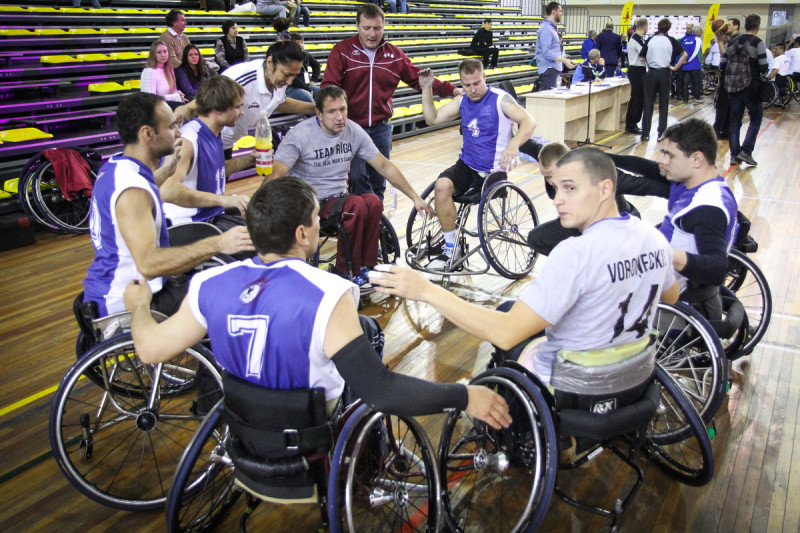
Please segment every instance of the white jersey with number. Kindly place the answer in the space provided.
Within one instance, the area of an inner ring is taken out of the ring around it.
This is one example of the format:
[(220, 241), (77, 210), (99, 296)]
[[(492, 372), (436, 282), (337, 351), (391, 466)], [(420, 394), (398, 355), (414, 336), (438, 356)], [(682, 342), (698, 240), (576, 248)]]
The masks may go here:
[(672, 250), (664, 237), (653, 227), (634, 217), (625, 214), (618, 218), (604, 219), (593, 224), (580, 235), (564, 240), (552, 251), (539, 275), (521, 294), (520, 300), (550, 324), (546, 331), (546, 341), (539, 346), (534, 362), (534, 370), (545, 382), (549, 382), (557, 352), (561, 349), (580, 351), (608, 348), (642, 339), (652, 329), (660, 293), (673, 284)]

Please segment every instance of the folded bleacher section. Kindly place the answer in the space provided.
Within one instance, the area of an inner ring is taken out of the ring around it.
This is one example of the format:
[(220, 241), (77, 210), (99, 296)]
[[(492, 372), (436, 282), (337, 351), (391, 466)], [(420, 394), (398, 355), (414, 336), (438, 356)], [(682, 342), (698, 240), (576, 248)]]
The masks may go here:
[[(121, 149), (115, 123), (115, 107), (123, 96), (137, 89), (150, 44), (165, 28), (164, 16), (170, 8), (182, 9), (187, 19), (187, 35), (206, 57), (213, 57), (214, 42), (221, 36), (220, 24), (227, 19), (235, 19), (254, 59), (276, 40), (270, 19), (254, 13), (200, 12), (198, 2), (183, 0), (112, 0), (111, 6), (98, 9), (72, 8), (70, 0), (54, 2), (35, 0), (23, 6), (0, 2), (0, 172), (3, 189), (0, 199), (14, 199), (16, 178), (28, 159), (47, 148), (91, 147), (107, 156)], [(531, 91), (538, 72), (530, 64), (541, 17), (522, 16), (519, 8), (501, 7), (498, 0), (420, 0), (410, 2), (411, 14), (387, 14), (385, 39), (401, 47), (417, 65), (433, 68), (436, 77), (457, 82), (457, 64), (464, 58), (455, 51), (469, 46), (472, 36), (487, 16), (494, 20), (495, 45), (501, 49), (499, 67), (486, 72), (490, 83), (511, 81), (519, 93)], [(306, 49), (324, 65), (330, 49), (336, 42), (355, 33), (355, 11), (360, 3), (343, 0), (304, 0), (311, 11), (311, 26), (297, 28), (305, 36)], [(394, 96), (394, 138), (402, 138), (430, 130), (422, 119), (420, 94), (401, 84)], [(565, 48), (577, 56), (584, 36), (565, 34)]]

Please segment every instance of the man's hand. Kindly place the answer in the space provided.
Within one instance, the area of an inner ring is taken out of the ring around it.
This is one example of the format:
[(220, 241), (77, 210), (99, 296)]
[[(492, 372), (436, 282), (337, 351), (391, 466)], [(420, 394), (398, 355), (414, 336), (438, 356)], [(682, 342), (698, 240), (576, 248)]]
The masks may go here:
[(512, 421), (506, 401), (497, 393), (484, 386), (468, 385), (468, 405), (466, 409), (467, 414), (475, 418), (482, 420), (495, 429), (501, 429), (501, 427), (508, 427)]
[(246, 209), (250, 199), (249, 195), (240, 195), (234, 194), (232, 195), (228, 195), (222, 196), (222, 207), (227, 210), (228, 209), (238, 209), (243, 217), (246, 215)]
[(123, 296), (125, 307), (131, 312), (142, 307), (149, 308), (152, 297), (152, 293), (147, 282), (143, 280), (132, 280), (127, 286)]
[(417, 196), (413, 199), (414, 207), (418, 213), (422, 214), (423, 213), (427, 213), (432, 216), (436, 215), (433, 209), (429, 203), (424, 201), (421, 197)]
[(520, 162), (519, 153), (518, 149), (514, 149), (512, 146), (508, 146), (502, 153), (499, 163), (501, 169), (507, 172), (512, 170), (518, 166)]
[(563, 63), (568, 69), (572, 69), (576, 68), (576, 66), (567, 56), (563, 57)]
[(420, 70), (419, 75), (419, 82), (421, 90), (424, 90), (428, 88), (432, 88), (435, 80), (435, 78), (430, 68)]
[(677, 248), (673, 248), (673, 267), (677, 272), (681, 272), (686, 266), (688, 258), (686, 252)]
[(456, 87), (453, 92), (453, 98), (455, 98), (464, 94), (464, 92), (462, 88)]
[(175, 141), (173, 154), (164, 157), (161, 166), (154, 172), (154, 176), (157, 186), (161, 186), (167, 179), (175, 173), (179, 160), (180, 162), (181, 155), (182, 139), (179, 138)]
[(600, 65), (605, 66), (605, 62), (604, 58), (601, 57), (598, 62)]
[(254, 247), (246, 227), (242, 226), (236, 226), (225, 232), (219, 236), (219, 252), (230, 255), (246, 251), (253, 251)]
[(427, 301), (428, 289), (435, 287), (420, 273), (408, 268), (392, 265), (380, 264), (375, 266), (374, 270), (368, 273), (369, 280), (373, 285), (377, 287), (377, 292), (419, 301)]

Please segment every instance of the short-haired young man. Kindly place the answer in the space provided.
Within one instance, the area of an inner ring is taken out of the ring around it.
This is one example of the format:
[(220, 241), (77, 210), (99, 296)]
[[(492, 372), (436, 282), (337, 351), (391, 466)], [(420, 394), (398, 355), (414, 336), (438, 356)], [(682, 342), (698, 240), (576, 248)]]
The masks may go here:
[[(343, 40), (335, 45), (328, 56), (326, 67), (321, 86), (336, 85), (345, 90), (348, 98), (350, 119), (363, 128), (385, 158), (390, 159), (392, 140), (391, 118), (393, 113), (392, 96), (401, 81), (414, 90), (421, 91), (419, 80), (419, 69), (400, 48), (389, 43), (383, 38), (385, 17), (383, 12), (377, 5), (367, 3), (360, 6), (356, 13), (357, 35)], [(356, 194), (373, 193), (383, 200), (385, 188), (385, 177), (371, 167), (359, 156), (352, 160), (349, 182), (351, 192)], [(437, 80), (432, 90), (442, 98), (460, 95), (462, 90), (449, 83)]]
[(224, 214), (226, 209), (237, 209), (244, 215), (249, 197), (245, 195), (225, 195), (227, 176), (254, 166), (254, 156), (250, 154), (226, 161), (221, 134), (223, 127), (233, 127), (243, 112), (244, 89), (233, 80), (224, 76), (217, 76), (202, 84), (196, 97), (198, 117), (181, 127), (182, 149), (175, 173), (160, 186), (160, 190), (166, 216), (174, 225), (189, 222), (209, 222), (224, 230), (236, 225), (244, 225), (244, 219)]
[(537, 32), (537, 43), (535, 52), (540, 83), (540, 90), (547, 90), (556, 86), (556, 81), (560, 75), (564, 66), (569, 69), (574, 68), (574, 64), (564, 52), (561, 37), (557, 25), (563, 18), (563, 9), (558, 2), (552, 1), (545, 6), (546, 16)]
[(173, 314), (182, 299), (186, 288), (172, 283), (164, 277), (183, 273), (219, 253), (231, 254), (253, 249), (245, 227), (236, 227), (216, 237), (208, 238), (187, 246), (170, 247), (160, 193), (153, 173), (163, 157), (173, 153), (176, 139), (180, 134), (175, 117), (162, 97), (147, 93), (134, 93), (123, 98), (117, 110), (117, 122), (120, 136), (124, 146), (122, 155), (110, 158), (100, 170), (93, 191), (90, 218), (90, 234), (96, 253), (84, 283), (84, 302), (96, 302), (99, 317), (124, 311), (122, 296), (126, 286), (131, 280), (146, 280), (154, 294), (153, 308), (165, 314)]
[[(738, 92), (728, 92), (730, 103), (730, 126), (729, 139), (731, 164), (738, 164), (742, 163), (753, 166), (758, 165), (752, 156), (763, 116), (763, 106), (761, 101), (762, 75), (768, 74), (768, 64), (765, 44), (757, 35), (760, 28), (760, 18), (756, 13), (746, 16), (745, 23), (745, 33), (732, 38), (727, 47), (721, 59), (720, 68), (723, 74), (727, 74), (728, 63), (741, 46), (749, 59), (750, 75), (750, 83), (747, 88)], [(745, 108), (749, 117), (749, 124), (744, 141), (740, 145), (740, 132)], [(723, 84), (723, 89), (728, 85)]]
[[(719, 85), (720, 90), (717, 91), (715, 117), (713, 128), (719, 140), (726, 140), (729, 138), (730, 126), (730, 105), (728, 93), (723, 89), (724, 85), (724, 73), (721, 73)], [(725, 38), (719, 34), (720, 54), (724, 55), (728, 45), (733, 38), (739, 35), (741, 24), (739, 18), (732, 18), (727, 20), (728, 31)]]
[(647, 67), (646, 58), (639, 56), (645, 45), (643, 37), (648, 30), (648, 21), (644, 18), (639, 18), (634, 23), (634, 31), (629, 40), (627, 49), (628, 59), (628, 69), (627, 74), (630, 84), (631, 94), (627, 109), (625, 121), (625, 132), (633, 134), (641, 134), (642, 130), (637, 126), (641, 119), (644, 107), (644, 101), (645, 79)]
[[(459, 74), (464, 93), (438, 109), (434, 106), (432, 88), (435, 79), (430, 68), (420, 72), (423, 101), (423, 112), (426, 123), (432, 125), (450, 122), (460, 117), (463, 135), (463, 143), (458, 162), (439, 175), (434, 188), (436, 211), (444, 234), (445, 246), (443, 255), (427, 265), (427, 269), (451, 271), (457, 267), (461, 252), (456, 245), (456, 210), (452, 195), (464, 193), (471, 187), (482, 184), (484, 179), (494, 171), (509, 171), (519, 165), (519, 146), (530, 138), (536, 126), (535, 120), (508, 93), (487, 85), (481, 62), (475, 59), (466, 59), (459, 64)], [(515, 121), (519, 126), (518, 133), (512, 137), (512, 125)]]
[(474, 35), (469, 48), (477, 55), (482, 56), (484, 69), (492, 68), (496, 68), (498, 63), (499, 51), (497, 48), (492, 46), (493, 41), (492, 26), (492, 19), (488, 18), (483, 21), (482, 26)]
[(162, 42), (166, 45), (169, 55), (169, 60), (174, 70), (181, 65), (184, 48), (190, 44), (190, 40), (184, 33), (187, 26), (185, 16), (181, 11), (173, 9), (169, 11), (165, 17), (167, 29), (160, 35), (158, 40)]
[(344, 239), (339, 239), (335, 270), (343, 277), (353, 276), (353, 281), (360, 286), (366, 285), (366, 270), (375, 266), (377, 259), (380, 225), (383, 202), (373, 193), (347, 194), (347, 179), (352, 160), (360, 156), (414, 203), (414, 208), (420, 210), (430, 209), (413, 189), (396, 166), (383, 156), (370, 138), (360, 126), (348, 118), (348, 99), (343, 89), (332, 84), (321, 89), (316, 98), (316, 116), (305, 120), (290, 130), (275, 153), (273, 172), (269, 180), (291, 175), (301, 178), (313, 186), (317, 192), (322, 220), (340, 220), (349, 238), (353, 272), (348, 272)]
[[(647, 41), (640, 54), (646, 61), (648, 69), (645, 79), (645, 94), (643, 112), (641, 141), (648, 141), (650, 137), (651, 122), (655, 104), (656, 94), (658, 94), (659, 112), (658, 137), (660, 138), (667, 127), (672, 72), (679, 70), (686, 60), (688, 56), (679, 43), (672, 37), (668, 35), (671, 25), (670, 19), (665, 18), (658, 22), (658, 33)], [(673, 58), (680, 56), (675, 66), (671, 65)]]
[(319, 207), (314, 189), (298, 178), (288, 177), (265, 183), (253, 196), (246, 218), (259, 257), (202, 272), (191, 280), (187, 296), (177, 314), (157, 325), (148, 312), (150, 292), (145, 283), (131, 283), (125, 293), (126, 306), (132, 311), (132, 334), (139, 357), (146, 363), (165, 361), (208, 336), (217, 362), (228, 372), (250, 383), (272, 389), (325, 388), (327, 401), (336, 402), (346, 385), (375, 410), (408, 416), (438, 413), (451, 408), (463, 410), (497, 428), (511, 424), (507, 403), (497, 394), (486, 387), (434, 383), (391, 372), (382, 362), (364, 333), (356, 311), (358, 292), (351, 283), (309, 265), (306, 260), (315, 253), (319, 237)]
[[(557, 161), (552, 178), (556, 193), (554, 204), (564, 227), (579, 229), (581, 236), (564, 241), (555, 248), (534, 281), (529, 284), (507, 313), (468, 303), (441, 287), (431, 283), (419, 272), (396, 266), (386, 266), (384, 271), (369, 274), (380, 292), (428, 303), (459, 327), (505, 351), (521, 352), (520, 362), (539, 376), (545, 383), (549, 383), (559, 350), (581, 351), (598, 350), (631, 344), (644, 350), (654, 321), (657, 298), (672, 303), (679, 295), (672, 269), (672, 252), (664, 237), (654, 228), (634, 217), (618, 214), (615, 199), (616, 169), (609, 157), (596, 149), (584, 147), (571, 151)], [(546, 341), (525, 347), (522, 343), (546, 329)]]

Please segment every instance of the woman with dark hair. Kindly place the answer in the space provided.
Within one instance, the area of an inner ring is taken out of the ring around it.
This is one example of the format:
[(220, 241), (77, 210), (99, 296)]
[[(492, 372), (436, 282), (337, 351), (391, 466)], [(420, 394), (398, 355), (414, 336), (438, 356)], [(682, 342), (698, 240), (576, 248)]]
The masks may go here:
[(176, 79), (178, 88), (183, 92), (187, 101), (193, 100), (201, 84), (212, 77), (217, 75), (216, 71), (208, 66), (205, 61), (196, 45), (190, 44), (184, 48), (181, 66), (175, 72)]
[(215, 56), (217, 64), (223, 69), (242, 62), (249, 61), (249, 52), (245, 40), (238, 35), (238, 27), (236, 21), (232, 20), (225, 20), (222, 25), (222, 30), (223, 36), (215, 42)]
[(151, 45), (146, 66), (143, 70), (140, 79), (140, 91), (148, 93), (160, 95), (173, 107), (172, 103), (179, 104), (188, 101), (184, 98), (184, 94), (178, 89), (174, 72), (169, 60), (169, 55), (167, 47), (162, 41), (154, 41)]
[(288, 18), (277, 18), (273, 20), (272, 26), (275, 31), (277, 35), (277, 41), (287, 41), (291, 40), (291, 37), (289, 29), (292, 23), (292, 21)]

